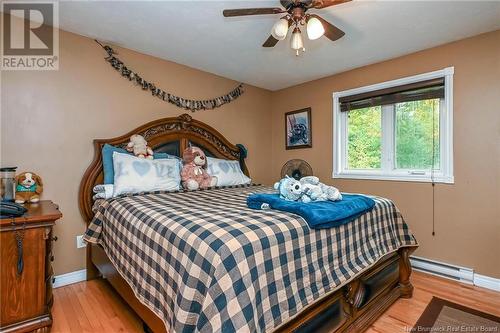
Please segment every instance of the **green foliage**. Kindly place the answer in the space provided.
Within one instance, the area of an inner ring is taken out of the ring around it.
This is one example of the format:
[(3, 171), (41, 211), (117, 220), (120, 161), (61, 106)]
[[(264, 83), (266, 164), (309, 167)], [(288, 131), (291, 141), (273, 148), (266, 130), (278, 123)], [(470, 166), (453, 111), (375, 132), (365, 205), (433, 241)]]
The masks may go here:
[[(439, 99), (427, 100), (399, 103), (394, 106), (395, 118), (395, 167), (401, 169), (430, 169), (434, 158), (434, 168), (439, 168)], [(382, 138), (381, 123), (382, 107), (371, 107), (350, 111), (348, 115), (348, 169), (376, 169), (381, 167), (381, 148)], [(434, 144), (434, 157), (431, 152)]]
[(439, 169), (439, 99), (433, 99), (431, 100), (426, 100), (409, 102), (396, 104), (395, 109), (396, 131), (396, 136), (395, 140), (396, 146), (396, 168), (411, 169), (430, 169), (433, 163), (433, 155), (432, 151), (434, 138), (434, 167)]
[(348, 169), (372, 169), (381, 167), (381, 143), (382, 139), (381, 124), (381, 107), (370, 107), (361, 109), (353, 110), (348, 113)]

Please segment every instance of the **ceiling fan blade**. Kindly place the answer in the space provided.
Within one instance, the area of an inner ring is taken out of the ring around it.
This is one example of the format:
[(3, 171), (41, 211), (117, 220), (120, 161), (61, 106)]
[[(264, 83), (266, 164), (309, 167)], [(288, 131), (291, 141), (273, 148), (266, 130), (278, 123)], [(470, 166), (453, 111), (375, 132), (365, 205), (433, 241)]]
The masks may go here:
[(344, 32), (332, 24), (315, 14), (311, 14), (310, 17), (314, 17), (318, 19), (322, 24), (325, 30), (324, 36), (325, 36), (331, 40), (334, 41), (339, 39), (345, 35), (345, 32)]
[(313, 0), (310, 6), (310, 8), (314, 8), (319, 9), (328, 7), (352, 1), (353, 0)]
[(292, 0), (280, 0), (280, 2), (283, 7), (288, 9), (288, 7), (292, 5), (295, 2)]
[(265, 47), (273, 47), (277, 44), (279, 40), (275, 38), (271, 35), (264, 43), (262, 46)]
[(277, 14), (285, 12), (283, 9), (279, 8), (245, 8), (241, 9), (227, 9), (223, 10), (223, 16), (226, 17), (242, 16), (251, 15), (274, 14)]

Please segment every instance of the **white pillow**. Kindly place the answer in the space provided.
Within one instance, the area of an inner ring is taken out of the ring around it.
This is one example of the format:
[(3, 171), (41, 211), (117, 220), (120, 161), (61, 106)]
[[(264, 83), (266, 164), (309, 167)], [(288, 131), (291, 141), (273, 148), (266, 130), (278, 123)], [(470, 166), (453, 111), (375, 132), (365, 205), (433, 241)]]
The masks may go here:
[(228, 186), (246, 184), (251, 184), (251, 179), (244, 174), (241, 169), (238, 161), (234, 160), (227, 160), (210, 157), (207, 157), (207, 171), (209, 175), (217, 177), (217, 186)]
[(160, 159), (152, 160), (143, 158), (139, 158), (129, 154), (113, 152), (114, 181), (113, 196), (117, 196), (126, 193), (136, 193), (150, 191), (164, 191), (179, 190), (180, 186), (180, 169), (178, 160), (174, 159)]

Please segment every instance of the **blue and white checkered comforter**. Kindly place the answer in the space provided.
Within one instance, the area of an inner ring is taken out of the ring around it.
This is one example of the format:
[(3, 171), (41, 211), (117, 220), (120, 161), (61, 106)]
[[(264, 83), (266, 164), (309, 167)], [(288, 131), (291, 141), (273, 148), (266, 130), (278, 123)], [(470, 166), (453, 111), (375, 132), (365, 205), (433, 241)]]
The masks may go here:
[(391, 200), (375, 197), (376, 205), (372, 211), (345, 225), (331, 229), (311, 230), (300, 216), (272, 210), (252, 210), (246, 207), (246, 198), (249, 193), (273, 192), (270, 188), (261, 186), (238, 187), (189, 192), (141, 194), (104, 201), (95, 207), (96, 214), (84, 237), (86, 241), (101, 245), (119, 272), (132, 288), (139, 300), (161, 318), (169, 332), (269, 332), (296, 316), (301, 310), (335, 290), (374, 264), (385, 255), (405, 246), (413, 246), (417, 243)]

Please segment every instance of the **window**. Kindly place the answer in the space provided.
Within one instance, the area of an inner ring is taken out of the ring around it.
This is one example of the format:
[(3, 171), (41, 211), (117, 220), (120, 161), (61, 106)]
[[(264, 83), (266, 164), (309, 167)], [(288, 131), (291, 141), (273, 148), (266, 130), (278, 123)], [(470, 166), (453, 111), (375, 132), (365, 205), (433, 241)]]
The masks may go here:
[(442, 70), (341, 92), (334, 93), (334, 163), (333, 178), (339, 178), (420, 181), (453, 183), (452, 128), (452, 89), (453, 67)]

